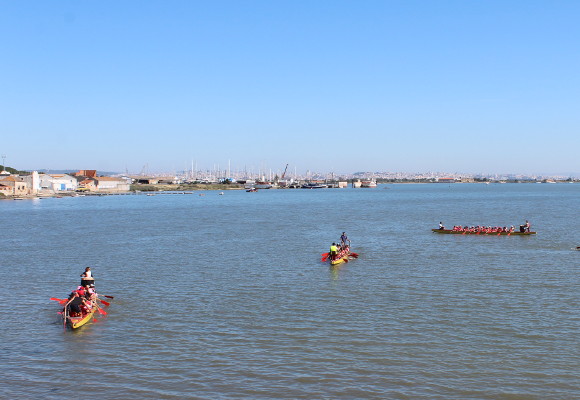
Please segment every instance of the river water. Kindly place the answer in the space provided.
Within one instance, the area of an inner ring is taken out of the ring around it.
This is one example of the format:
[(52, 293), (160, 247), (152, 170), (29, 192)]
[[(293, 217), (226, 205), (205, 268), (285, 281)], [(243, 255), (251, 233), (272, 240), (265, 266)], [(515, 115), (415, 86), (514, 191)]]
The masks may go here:
[[(254, 193), (236, 191), (171, 194), (62, 198), (0, 202), (3, 241), (0, 250), (0, 399), (62, 399), (73, 395), (101, 399), (571, 399), (580, 397), (580, 252), (572, 249), (580, 243), (580, 184), (409, 184), (380, 186), (373, 189), (265, 190)], [(56, 304), (50, 297), (66, 298), (86, 266), (92, 266), (99, 293), (114, 296), (106, 315), (76, 331), (63, 331)], [(441, 235), (430, 232), (441, 220), (446, 225), (517, 225), (528, 219), (538, 234), (528, 237)], [(320, 261), (320, 255), (346, 231), (359, 258), (334, 268)]]

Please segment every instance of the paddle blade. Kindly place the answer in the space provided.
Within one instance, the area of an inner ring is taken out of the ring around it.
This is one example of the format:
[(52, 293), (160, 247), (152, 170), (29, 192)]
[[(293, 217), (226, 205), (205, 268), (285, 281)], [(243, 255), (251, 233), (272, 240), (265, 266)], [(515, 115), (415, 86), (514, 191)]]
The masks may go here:
[(53, 301), (59, 301), (57, 302), (63, 301), (63, 299), (53, 298), (55, 297), (49, 299)]
[(321, 259), (322, 263), (323, 262), (327, 261), (328, 257), (328, 255), (323, 255)]
[(110, 306), (110, 303), (101, 299), (98, 299), (100, 302), (106, 306)]
[(110, 299), (114, 299), (114, 296), (102, 295), (102, 296)]
[(348, 263), (349, 261), (348, 257), (344, 257), (343, 260), (345, 263)]
[(99, 307), (98, 309), (97, 307), (98, 312), (102, 315), (107, 315), (107, 312), (106, 312)]

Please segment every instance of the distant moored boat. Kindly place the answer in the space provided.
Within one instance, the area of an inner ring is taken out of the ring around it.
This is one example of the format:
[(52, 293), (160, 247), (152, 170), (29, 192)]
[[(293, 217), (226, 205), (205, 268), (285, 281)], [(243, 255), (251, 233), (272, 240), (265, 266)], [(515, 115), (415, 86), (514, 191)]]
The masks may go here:
[(361, 181), (361, 188), (373, 188), (377, 187), (377, 185), (376, 181), (372, 180)]

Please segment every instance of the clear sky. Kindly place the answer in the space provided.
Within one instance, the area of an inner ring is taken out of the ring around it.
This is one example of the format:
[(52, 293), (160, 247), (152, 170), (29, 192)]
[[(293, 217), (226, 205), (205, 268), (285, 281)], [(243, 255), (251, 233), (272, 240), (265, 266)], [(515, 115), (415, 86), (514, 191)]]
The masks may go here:
[(19, 169), (91, 169), (138, 173), (146, 164), (149, 171), (173, 171), (190, 168), (193, 159), (199, 168), (222, 167), (282, 170), (288, 162), (292, 171), (348, 172), (365, 171), (434, 171), (488, 173), (580, 173), (580, 1), (372, 0), (257, 1), (247, 0), (225, 1), (164, 0), (22, 1), (0, 0), (0, 153), (6, 156), (6, 164)]

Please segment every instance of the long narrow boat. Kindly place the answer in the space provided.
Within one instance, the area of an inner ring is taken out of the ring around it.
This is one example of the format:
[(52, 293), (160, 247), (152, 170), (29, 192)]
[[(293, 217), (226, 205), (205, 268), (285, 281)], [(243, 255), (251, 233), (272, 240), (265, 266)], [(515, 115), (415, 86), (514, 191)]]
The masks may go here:
[(326, 253), (322, 254), (322, 260), (323, 262), (329, 260), (331, 265), (338, 265), (349, 261), (350, 258), (358, 258), (358, 254), (350, 252), (350, 247), (346, 247), (340, 251), (334, 259), (330, 259), (329, 254), (330, 253)]
[(433, 232), (443, 234), (456, 234), (463, 235), (461, 234), (472, 235), (476, 235), (505, 236), (509, 236), (513, 235), (516, 236), (520, 236), (535, 235), (537, 232), (522, 232), (518, 231), (510, 232), (497, 232), (475, 231), (460, 231), (444, 229), (432, 229)]
[[(80, 307), (81, 312), (73, 316), (69, 315), (70, 310), (68, 305), (64, 307), (69, 301), (70, 297), (66, 299), (51, 298), (51, 300), (58, 301), (63, 308), (59, 313), (62, 317), (64, 327), (68, 326), (72, 329), (76, 329), (83, 326), (92, 319), (97, 311), (106, 316), (106, 311), (100, 310), (97, 300), (108, 306), (109, 303), (99, 299), (96, 292), (91, 300), (85, 299), (91, 306), (88, 310), (84, 307)], [(73, 293), (79, 291), (76, 288)], [(78, 296), (83, 298), (84, 296)]]

